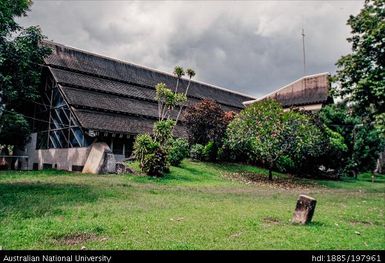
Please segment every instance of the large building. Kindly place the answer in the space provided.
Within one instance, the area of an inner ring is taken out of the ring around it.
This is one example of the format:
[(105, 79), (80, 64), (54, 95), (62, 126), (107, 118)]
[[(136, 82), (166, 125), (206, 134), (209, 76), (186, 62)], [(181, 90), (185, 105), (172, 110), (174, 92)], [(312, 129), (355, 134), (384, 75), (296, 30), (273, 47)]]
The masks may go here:
[[(39, 169), (52, 167), (58, 169), (82, 171), (89, 155), (91, 145), (96, 142), (105, 142), (112, 151), (118, 161), (131, 156), (134, 138), (138, 133), (152, 133), (153, 124), (158, 118), (158, 106), (155, 97), (155, 84), (162, 82), (171, 87), (175, 87), (176, 81), (175, 76), (160, 71), (102, 56), (48, 41), (43, 44), (52, 48), (52, 54), (46, 58), (41, 89), (42, 93), (42, 101), (35, 106), (33, 132), (30, 142), (25, 149), (28, 157), (28, 169)], [(243, 102), (254, 99), (253, 97), (204, 83), (192, 81), (188, 94), (188, 106), (206, 98), (213, 99), (219, 103), (224, 111), (239, 111), (244, 107)], [(186, 137), (186, 132), (182, 119), (175, 131), (176, 136)], [(182, 79), (177, 92), (184, 92), (189, 80)]]

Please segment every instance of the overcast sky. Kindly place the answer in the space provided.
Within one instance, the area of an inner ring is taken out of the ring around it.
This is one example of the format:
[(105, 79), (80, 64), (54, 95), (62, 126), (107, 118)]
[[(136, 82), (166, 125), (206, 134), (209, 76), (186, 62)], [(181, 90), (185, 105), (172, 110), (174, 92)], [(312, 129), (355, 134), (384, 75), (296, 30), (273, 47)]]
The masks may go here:
[(303, 75), (303, 65), (301, 29), (303, 24), (306, 34), (305, 38), (307, 73), (335, 72), (335, 63), (340, 56), (350, 52), (350, 46), (345, 39), (349, 36), (350, 28), (345, 24), (350, 14), (357, 14), (363, 5), (363, 1), (214, 1), (207, 2), (199, 1), (147, 1), (143, 2), (131, 1), (67, 1), (35, 0), (27, 17), (18, 20), (22, 26), (39, 25), (48, 39), (85, 50), (158, 69), (171, 73), (175, 65), (192, 68), (198, 73), (195, 79), (238, 91), (258, 97), (293, 81)]

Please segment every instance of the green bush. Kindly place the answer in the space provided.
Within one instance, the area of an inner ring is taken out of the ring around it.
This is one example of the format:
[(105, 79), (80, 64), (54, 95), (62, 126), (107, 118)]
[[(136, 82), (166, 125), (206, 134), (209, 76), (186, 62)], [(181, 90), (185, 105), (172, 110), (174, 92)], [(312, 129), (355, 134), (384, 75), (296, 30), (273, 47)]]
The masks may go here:
[(194, 160), (204, 160), (204, 146), (200, 144), (196, 144), (192, 146), (190, 152), (190, 158)]
[(153, 133), (154, 133), (155, 140), (164, 146), (168, 145), (172, 139), (172, 135), (173, 137), (172, 131), (175, 125), (176, 124), (174, 120), (161, 120), (163, 121), (158, 121), (154, 123)]
[(133, 147), (134, 151), (134, 155), (136, 159), (140, 162), (140, 166), (143, 167), (143, 163), (146, 155), (154, 153), (156, 149), (157, 149), (161, 146), (148, 134), (141, 134), (136, 137), (135, 142)]
[(217, 160), (218, 152), (218, 148), (215, 143), (211, 141), (212, 142), (207, 143), (206, 145), (196, 144), (191, 147), (190, 154), (190, 158), (201, 161), (212, 161), (212, 162)]
[(169, 150), (168, 159), (169, 163), (174, 166), (179, 166), (183, 159), (187, 157), (189, 153), (189, 145), (187, 141), (184, 139), (178, 138), (174, 140), (173, 139), (171, 146)]
[(217, 158), (218, 148), (214, 142), (210, 141), (204, 146), (203, 153), (203, 160), (206, 161), (212, 161), (210, 162), (216, 161)]
[(146, 154), (143, 161), (143, 165), (142, 169), (147, 175), (160, 177), (164, 175), (164, 173), (168, 171), (169, 169), (167, 159), (167, 153), (163, 150), (161, 148), (157, 148), (154, 152), (155, 153)]

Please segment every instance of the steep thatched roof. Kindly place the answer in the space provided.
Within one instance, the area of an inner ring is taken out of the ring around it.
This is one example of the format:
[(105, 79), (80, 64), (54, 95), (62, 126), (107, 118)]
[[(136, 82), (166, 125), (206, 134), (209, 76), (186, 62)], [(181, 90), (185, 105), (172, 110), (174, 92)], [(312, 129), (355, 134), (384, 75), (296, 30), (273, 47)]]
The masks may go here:
[(321, 73), (319, 74), (311, 75), (303, 77), (273, 92), (266, 95), (255, 100), (247, 101), (243, 103), (246, 105), (251, 104), (258, 101), (268, 98), (274, 99), (281, 103), (283, 107), (290, 107), (310, 105), (317, 104), (323, 104), (327, 102), (329, 97), (329, 88), (328, 73)]
[[(52, 48), (52, 54), (44, 61), (80, 123), (84, 128), (121, 133), (134, 133), (151, 132), (153, 123), (157, 118), (158, 105), (155, 99), (155, 84), (162, 82), (171, 87), (175, 87), (176, 79), (173, 75), (130, 63), (125, 62), (94, 54), (45, 40), (44, 44)], [(239, 111), (244, 107), (242, 101), (253, 99), (249, 96), (204, 83), (192, 81), (190, 87), (188, 97), (188, 106), (206, 98), (212, 99), (218, 102), (225, 111)], [(189, 82), (183, 78), (177, 91), (184, 92)], [(177, 129), (179, 134), (186, 134), (182, 126)], [(176, 117), (176, 111), (173, 116)]]

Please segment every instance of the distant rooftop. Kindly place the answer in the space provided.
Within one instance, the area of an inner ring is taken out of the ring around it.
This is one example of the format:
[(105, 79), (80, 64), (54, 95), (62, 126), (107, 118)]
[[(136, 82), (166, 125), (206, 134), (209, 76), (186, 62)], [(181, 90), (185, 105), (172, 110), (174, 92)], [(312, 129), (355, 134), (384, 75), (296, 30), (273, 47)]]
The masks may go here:
[(282, 106), (286, 108), (291, 107), (302, 106), (326, 103), (329, 97), (329, 72), (305, 76), (268, 94), (256, 99), (243, 102), (244, 105), (248, 105), (267, 98), (271, 98), (276, 100), (281, 103)]

